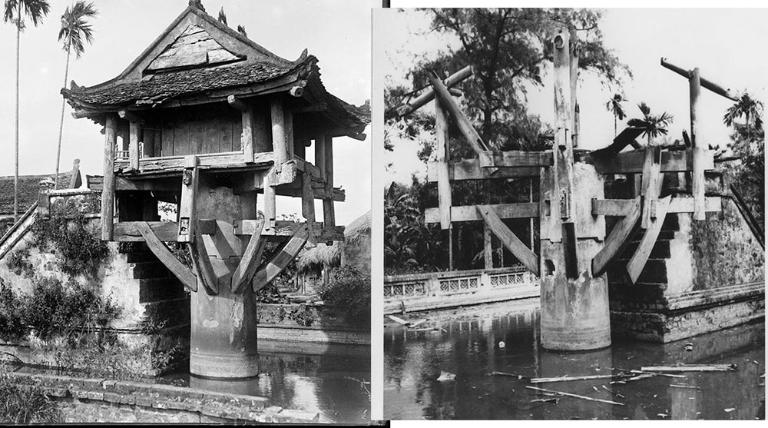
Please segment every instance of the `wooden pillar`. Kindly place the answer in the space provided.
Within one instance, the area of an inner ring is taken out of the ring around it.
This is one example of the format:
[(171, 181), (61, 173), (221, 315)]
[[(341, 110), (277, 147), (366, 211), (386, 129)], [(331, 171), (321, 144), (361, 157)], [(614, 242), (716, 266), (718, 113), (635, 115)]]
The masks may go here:
[(309, 172), (305, 171), (302, 175), (302, 214), (306, 221), (315, 223), (315, 220), (314, 193), (312, 187), (312, 178)]
[(139, 164), (140, 159), (139, 148), (139, 138), (140, 128), (139, 123), (130, 120), (129, 125), (129, 162), (130, 168), (135, 170), (139, 170)]
[(452, 225), (450, 226), (448, 230), (448, 234), (449, 240), (448, 244), (449, 260), (449, 271), (453, 271), (454, 269), (453, 258), (453, 229)]
[(314, 165), (320, 170), (320, 175), (323, 180), (327, 179), (326, 178), (325, 163), (325, 135), (320, 134), (315, 139)]
[(324, 146), (324, 168), (326, 184), (326, 191), (327, 195), (325, 199), (323, 199), (323, 215), (324, 227), (327, 228), (335, 226), (335, 213), (333, 195), (334, 176), (333, 145), (333, 140), (331, 136), (326, 136)]
[(267, 175), (264, 187), (264, 211), (265, 219), (264, 230), (267, 232), (275, 232), (276, 210), (276, 194), (274, 184), (277, 180), (274, 167)]
[(181, 198), (179, 206), (179, 216), (177, 242), (194, 242), (195, 231), (197, 224), (197, 210), (195, 204), (198, 189), (199, 175), (199, 171), (197, 167), (198, 159), (195, 155), (185, 156), (185, 169), (183, 173)]
[(274, 158), (275, 165), (279, 167), (281, 165), (289, 159), (289, 153), (287, 144), (286, 131), (285, 111), (282, 99), (278, 98), (274, 98), (270, 103), (272, 130), (272, 134)]
[(451, 223), (451, 211), (452, 199), (450, 182), (449, 177), (448, 162), (450, 159), (447, 115), (440, 103), (436, 99), (435, 104), (435, 112), (436, 122), (435, 126), (436, 138), (436, 152), (438, 192), (441, 229), (445, 230), (449, 228)]
[(106, 114), (105, 133), (104, 160), (104, 173), (101, 206), (101, 216), (102, 228), (101, 239), (107, 241), (111, 241), (113, 237), (114, 199), (115, 195), (115, 179), (114, 170), (115, 150), (117, 130), (117, 116), (113, 114)]
[(249, 105), (242, 113), (242, 123), (241, 146), (243, 153), (243, 162), (250, 163), (254, 161), (253, 127), (254, 126), (253, 115), (253, 107)]
[(705, 201), (705, 188), (704, 165), (706, 150), (704, 143), (698, 140), (697, 123), (697, 117), (698, 103), (701, 85), (699, 69), (695, 67), (690, 73), (689, 83), (690, 89), (690, 136), (693, 148), (692, 192), (694, 199), (694, 211), (693, 216), (695, 220), (705, 220), (706, 216)]
[(288, 159), (294, 158), (295, 152), (294, 132), (293, 121), (293, 115), (292, 111), (288, 109), (284, 109), (284, 120), (285, 132), (286, 146), (288, 153)]

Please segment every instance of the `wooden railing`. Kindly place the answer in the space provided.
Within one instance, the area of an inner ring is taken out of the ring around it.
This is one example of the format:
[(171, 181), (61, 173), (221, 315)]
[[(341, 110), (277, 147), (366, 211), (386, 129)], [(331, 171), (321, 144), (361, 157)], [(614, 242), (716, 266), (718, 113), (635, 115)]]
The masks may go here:
[(446, 296), (501, 289), (510, 289), (520, 287), (538, 286), (539, 282), (538, 278), (523, 267), (497, 268), (496, 269), (442, 272), (402, 275), (384, 276), (384, 300), (397, 300), (433, 296)]

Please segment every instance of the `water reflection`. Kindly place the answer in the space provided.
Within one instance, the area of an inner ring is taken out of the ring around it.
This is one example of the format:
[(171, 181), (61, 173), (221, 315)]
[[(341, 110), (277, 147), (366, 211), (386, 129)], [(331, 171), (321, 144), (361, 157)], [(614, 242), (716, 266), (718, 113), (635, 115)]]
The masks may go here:
[[(427, 322), (415, 329), (408, 330), (386, 322), (384, 346), (385, 358), (385, 417), (389, 419), (740, 419), (764, 418), (764, 380), (760, 378), (764, 371), (764, 322), (751, 324), (667, 344), (657, 344), (617, 341), (609, 348), (592, 352), (574, 353), (551, 352), (540, 349), (538, 341), (538, 301), (504, 303), (457, 310), (412, 314), (411, 319), (428, 318)], [(738, 371), (722, 373), (688, 373), (678, 377), (656, 377), (620, 384), (606, 379), (540, 384), (544, 388), (624, 403), (620, 406), (564, 397), (555, 403), (542, 401), (552, 397), (524, 388), (531, 383), (513, 376), (538, 377), (573, 376), (611, 374), (618, 370), (633, 370), (645, 365), (673, 365), (679, 363), (737, 363)], [(437, 381), (442, 372), (456, 373), (454, 381)], [(685, 343), (693, 343), (693, 350), (686, 351)], [(488, 375), (502, 371), (504, 375)]]

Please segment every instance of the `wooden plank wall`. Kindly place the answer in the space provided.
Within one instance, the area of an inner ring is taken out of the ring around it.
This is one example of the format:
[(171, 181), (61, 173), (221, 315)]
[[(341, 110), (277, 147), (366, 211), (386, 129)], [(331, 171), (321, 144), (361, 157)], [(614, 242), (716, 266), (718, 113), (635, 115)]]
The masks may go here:
[[(146, 157), (178, 156), (182, 155), (229, 152), (241, 150), (242, 117), (240, 112), (228, 107), (213, 109), (189, 109), (175, 113), (168, 113), (156, 118), (145, 125), (144, 140)], [(271, 151), (271, 133), (266, 106), (256, 104), (254, 108), (254, 128), (253, 133), (255, 141), (254, 148), (258, 151)]]

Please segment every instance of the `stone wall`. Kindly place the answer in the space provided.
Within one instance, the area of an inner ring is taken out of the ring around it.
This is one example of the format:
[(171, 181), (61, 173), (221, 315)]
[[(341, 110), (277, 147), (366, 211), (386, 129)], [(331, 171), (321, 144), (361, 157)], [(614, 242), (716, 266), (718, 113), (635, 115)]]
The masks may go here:
[(10, 373), (10, 377), (22, 388), (41, 388), (61, 408), (65, 423), (205, 423), (209, 424), (236, 423), (304, 423), (323, 422), (317, 414), (270, 405), (266, 398), (167, 385), (62, 376), (42, 374)]
[[(658, 342), (668, 342), (740, 324), (764, 317), (764, 251), (756, 240), (732, 199), (723, 196), (720, 212), (708, 212), (705, 221), (694, 221), (690, 213), (668, 214), (659, 237), (636, 284), (630, 285), (624, 277), (624, 266), (637, 246), (640, 236), (636, 237), (621, 256), (609, 268), (611, 322), (613, 335)], [(607, 186), (608, 197), (628, 197), (631, 180), (618, 185), (614, 181)], [(708, 180), (708, 192), (726, 193), (715, 178), (710, 176)], [(665, 192), (669, 191), (671, 186), (665, 180)], [(690, 195), (680, 194), (675, 198), (690, 198)]]

